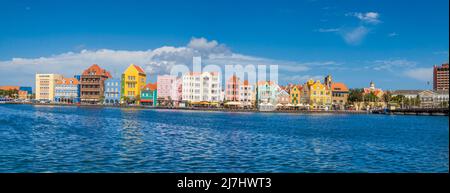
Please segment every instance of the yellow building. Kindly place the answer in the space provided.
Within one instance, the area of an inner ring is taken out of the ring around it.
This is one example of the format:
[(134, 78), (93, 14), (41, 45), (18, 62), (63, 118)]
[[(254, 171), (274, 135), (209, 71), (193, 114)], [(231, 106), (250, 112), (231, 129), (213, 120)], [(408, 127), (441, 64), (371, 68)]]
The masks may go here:
[(302, 101), (309, 103), (310, 107), (314, 109), (330, 109), (331, 103), (331, 99), (332, 95), (330, 90), (327, 86), (323, 84), (318, 80), (314, 82), (313, 80), (309, 80), (305, 85), (303, 89), (304, 91), (304, 98)]
[(45, 100), (54, 101), (55, 93), (55, 84), (57, 80), (61, 80), (63, 78), (62, 75), (56, 74), (36, 74), (35, 81), (35, 89), (36, 97), (35, 95), (36, 100)]
[(302, 86), (300, 85), (294, 85), (290, 90), (289, 92), (290, 96), (290, 103), (294, 105), (296, 105), (300, 103), (301, 94)]
[(124, 72), (122, 75), (122, 82), (121, 80), (122, 87), (121, 92), (122, 90), (122, 95), (123, 97), (127, 97), (131, 99), (135, 99), (139, 98), (141, 89), (145, 86), (146, 82), (146, 75), (143, 69), (137, 65), (131, 64)]

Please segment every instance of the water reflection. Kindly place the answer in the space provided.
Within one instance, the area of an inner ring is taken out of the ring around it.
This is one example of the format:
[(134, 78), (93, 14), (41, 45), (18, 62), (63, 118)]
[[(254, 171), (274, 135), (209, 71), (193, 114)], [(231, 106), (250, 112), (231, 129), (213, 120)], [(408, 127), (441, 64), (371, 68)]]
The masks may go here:
[(234, 113), (146, 110), (136, 109), (98, 108), (35, 107), (27, 105), (0, 105), (0, 172), (212, 172), (216, 171), (221, 172), (448, 172), (448, 117), (414, 116), (344, 115), (301, 115), (249, 113), (239, 114)]

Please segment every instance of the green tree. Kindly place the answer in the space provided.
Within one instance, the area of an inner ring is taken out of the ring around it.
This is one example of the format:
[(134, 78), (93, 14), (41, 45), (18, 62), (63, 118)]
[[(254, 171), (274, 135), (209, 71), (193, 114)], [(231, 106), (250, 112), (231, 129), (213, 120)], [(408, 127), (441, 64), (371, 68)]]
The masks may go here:
[(377, 96), (372, 92), (370, 92), (370, 93), (364, 96), (364, 100), (370, 102), (377, 102), (379, 100), (378, 96)]
[(393, 94), (389, 91), (386, 91), (383, 95), (383, 101), (387, 103), (391, 101), (392, 95)]
[(356, 102), (360, 102), (363, 101), (363, 89), (350, 89), (349, 92), (348, 101), (352, 103)]

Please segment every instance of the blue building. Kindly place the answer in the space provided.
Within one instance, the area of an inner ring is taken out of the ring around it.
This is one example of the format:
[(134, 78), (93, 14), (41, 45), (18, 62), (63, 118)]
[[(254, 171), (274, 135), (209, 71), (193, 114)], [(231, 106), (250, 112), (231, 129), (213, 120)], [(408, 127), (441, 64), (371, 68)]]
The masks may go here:
[(105, 82), (104, 102), (106, 104), (119, 104), (121, 99), (121, 84), (120, 79), (116, 79), (110, 78), (112, 79), (107, 79)]
[[(81, 94), (81, 85), (82, 84), (78, 84), (77, 87), (78, 87), (77, 92), (77, 98), (75, 99), (75, 103), (79, 103), (81, 102), (80, 98)], [(81, 75), (74, 75), (74, 78), (78, 80), (79, 83), (80, 83), (81, 79)]]
[(79, 83), (77, 79), (75, 78), (62, 78), (61, 80), (57, 80), (55, 84), (55, 96), (54, 101), (60, 103), (78, 103), (79, 99), (79, 94), (78, 96), (79, 90)]

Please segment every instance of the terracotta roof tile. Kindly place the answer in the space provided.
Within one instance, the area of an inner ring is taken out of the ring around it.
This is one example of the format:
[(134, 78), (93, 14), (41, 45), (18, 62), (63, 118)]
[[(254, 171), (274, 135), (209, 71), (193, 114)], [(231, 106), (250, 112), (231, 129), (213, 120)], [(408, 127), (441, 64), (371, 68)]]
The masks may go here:
[(333, 83), (332, 82), (331, 89), (333, 91), (349, 91), (348, 87), (343, 83), (337, 82)]
[(97, 75), (108, 76), (106, 77), (110, 78), (112, 77), (109, 72), (104, 69), (100, 68), (97, 64), (93, 64), (93, 65), (89, 67), (89, 68), (84, 71), (82, 75), (90, 75), (92, 71), (95, 74), (93, 75)]
[(57, 79), (56, 84), (60, 84), (71, 85), (70, 82), (71, 81), (72, 81), (72, 85), (76, 85), (78, 84), (78, 80), (75, 78), (64, 78), (60, 80), (58, 80)]
[(142, 88), (152, 90), (157, 90), (157, 82), (153, 83), (155, 84), (149, 83)]

